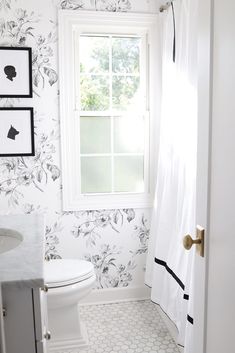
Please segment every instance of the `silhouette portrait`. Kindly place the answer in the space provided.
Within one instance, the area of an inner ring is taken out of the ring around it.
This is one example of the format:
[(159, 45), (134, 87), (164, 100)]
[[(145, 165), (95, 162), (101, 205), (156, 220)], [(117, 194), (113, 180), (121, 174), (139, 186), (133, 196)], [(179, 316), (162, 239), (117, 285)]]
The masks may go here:
[(8, 65), (9, 66), (5, 66), (4, 69), (4, 73), (6, 74), (6, 78), (10, 80), (11, 81), (13, 81), (13, 78), (15, 78), (17, 74), (17, 73), (14, 66)]
[(17, 131), (11, 124), (11, 126), (8, 132), (7, 138), (14, 140), (15, 140), (16, 135), (20, 134), (19, 133), (19, 131)]

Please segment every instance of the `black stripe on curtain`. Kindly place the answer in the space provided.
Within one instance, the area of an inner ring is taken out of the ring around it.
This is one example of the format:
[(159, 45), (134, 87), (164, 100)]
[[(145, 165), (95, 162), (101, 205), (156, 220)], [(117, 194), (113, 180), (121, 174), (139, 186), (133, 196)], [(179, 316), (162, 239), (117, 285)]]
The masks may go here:
[[(154, 260), (157, 264), (164, 267), (167, 271), (175, 280), (183, 290), (185, 289), (185, 285), (183, 283), (179, 278), (174, 272), (171, 268), (170, 269), (166, 262), (155, 257)], [(191, 316), (187, 315), (187, 321), (193, 325), (194, 320)], [(184, 294), (183, 297), (185, 300), (189, 300), (189, 296), (188, 294)]]
[(185, 289), (185, 285), (183, 283), (179, 278), (174, 272), (171, 268), (170, 269), (166, 262), (155, 257), (155, 263), (156, 263), (164, 267), (167, 271), (175, 280), (183, 290)]
[(173, 61), (175, 64), (176, 52), (176, 30), (175, 17), (174, 6), (172, 0), (171, 2), (172, 13), (173, 21)]
[(193, 325), (194, 321), (192, 317), (188, 315), (187, 316), (187, 321)]

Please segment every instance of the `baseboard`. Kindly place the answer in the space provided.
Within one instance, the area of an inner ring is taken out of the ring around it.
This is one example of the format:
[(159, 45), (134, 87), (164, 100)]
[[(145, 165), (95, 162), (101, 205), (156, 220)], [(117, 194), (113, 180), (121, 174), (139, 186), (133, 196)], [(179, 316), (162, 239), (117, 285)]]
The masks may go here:
[(127, 287), (113, 288), (97, 289), (93, 289), (88, 296), (81, 300), (80, 304), (83, 305), (102, 304), (122, 302), (130, 301), (143, 300), (150, 299), (150, 290), (148, 287), (144, 286), (140, 286), (138, 287)]

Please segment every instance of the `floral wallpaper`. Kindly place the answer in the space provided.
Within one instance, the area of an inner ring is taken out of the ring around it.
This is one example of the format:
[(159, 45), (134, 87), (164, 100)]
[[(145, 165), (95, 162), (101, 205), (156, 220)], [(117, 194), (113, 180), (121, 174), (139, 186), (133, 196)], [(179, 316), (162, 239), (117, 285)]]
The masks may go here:
[(155, 0), (42, 0), (38, 1), (26, 0), (0, 0), (0, 46), (27, 46), (32, 47), (33, 55), (32, 67), (33, 77), (33, 99), (0, 98), (0, 106), (34, 106), (35, 137), (36, 153), (34, 157), (0, 158), (0, 214), (23, 213), (27, 214), (42, 212), (46, 215), (46, 246), (45, 255), (47, 259), (66, 258), (82, 258), (90, 261), (94, 264), (97, 275), (97, 288), (120, 287), (143, 285), (145, 261), (149, 231), (150, 210), (123, 209), (119, 210), (103, 210), (79, 212), (63, 212), (62, 208), (59, 119), (59, 104), (57, 38), (57, 9), (71, 9), (77, 11), (88, 10), (117, 11), (137, 11), (150, 12), (155, 11)]

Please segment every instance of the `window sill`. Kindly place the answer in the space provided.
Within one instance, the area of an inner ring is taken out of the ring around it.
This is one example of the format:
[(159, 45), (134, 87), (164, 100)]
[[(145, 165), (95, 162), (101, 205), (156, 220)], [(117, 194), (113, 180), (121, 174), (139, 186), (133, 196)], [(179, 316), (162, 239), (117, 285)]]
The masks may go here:
[(151, 208), (153, 204), (153, 199), (150, 194), (135, 194), (103, 195), (96, 196), (92, 195), (80, 195), (76, 197), (71, 193), (69, 198), (68, 195), (64, 195), (63, 202), (63, 211), (74, 211), (108, 209), (116, 209), (139, 208)]

